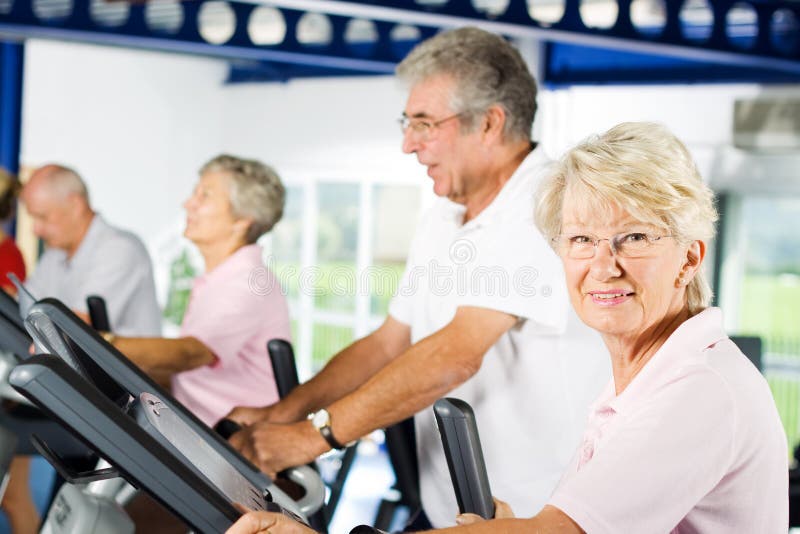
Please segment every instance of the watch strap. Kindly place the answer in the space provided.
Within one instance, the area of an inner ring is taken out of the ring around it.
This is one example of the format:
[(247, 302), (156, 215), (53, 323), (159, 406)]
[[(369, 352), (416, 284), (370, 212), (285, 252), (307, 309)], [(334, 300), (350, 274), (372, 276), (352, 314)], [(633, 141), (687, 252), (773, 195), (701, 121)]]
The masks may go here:
[(329, 424), (321, 427), (319, 429), (320, 434), (333, 449), (340, 450), (344, 449), (345, 445), (341, 444), (333, 435), (332, 430)]

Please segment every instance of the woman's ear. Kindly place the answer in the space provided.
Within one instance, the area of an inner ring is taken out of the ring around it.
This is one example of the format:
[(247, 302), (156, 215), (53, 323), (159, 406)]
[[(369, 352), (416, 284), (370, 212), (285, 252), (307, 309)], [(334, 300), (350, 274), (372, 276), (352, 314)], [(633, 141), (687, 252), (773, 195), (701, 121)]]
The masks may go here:
[(706, 243), (700, 240), (695, 240), (687, 247), (683, 265), (681, 269), (680, 278), (684, 280), (688, 284), (693, 278), (703, 262), (706, 252)]
[(232, 229), (234, 234), (238, 237), (245, 241), (247, 233), (250, 227), (253, 222), (253, 218), (245, 217), (243, 218), (239, 218), (234, 221)]

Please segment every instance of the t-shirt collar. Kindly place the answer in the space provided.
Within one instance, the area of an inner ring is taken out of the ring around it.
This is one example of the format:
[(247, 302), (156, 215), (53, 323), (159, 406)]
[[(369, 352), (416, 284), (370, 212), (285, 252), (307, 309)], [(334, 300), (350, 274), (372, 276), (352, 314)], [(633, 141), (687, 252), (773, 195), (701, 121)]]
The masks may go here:
[(520, 164), (492, 202), (475, 217), (466, 223), (462, 223), (466, 209), (464, 205), (453, 202), (448, 199), (442, 199), (446, 206), (444, 218), (450, 220), (457, 226), (466, 230), (482, 226), (489, 223), (495, 218), (503, 213), (505, 206), (512, 201), (528, 175), (531, 168), (543, 165), (546, 158), (540, 145), (535, 145), (531, 151)]

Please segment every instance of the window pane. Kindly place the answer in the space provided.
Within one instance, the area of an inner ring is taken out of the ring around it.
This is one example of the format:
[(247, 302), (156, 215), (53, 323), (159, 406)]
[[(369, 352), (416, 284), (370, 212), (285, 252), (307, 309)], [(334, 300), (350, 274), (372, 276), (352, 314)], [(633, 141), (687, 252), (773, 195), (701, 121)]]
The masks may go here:
[(745, 244), (745, 275), (740, 304), (740, 323), (742, 331), (761, 335), (773, 340), (778, 338), (795, 337), (799, 336), (800, 318), (800, 234), (795, 230), (800, 219), (800, 199), (749, 198), (744, 201), (742, 210)]
[(373, 315), (382, 316), (387, 315), (389, 302), (396, 289), (403, 272), (406, 259), (417, 221), (420, 201), (419, 188), (412, 186), (376, 185), (373, 192), (373, 262), (369, 272), (365, 274), (371, 297), (370, 311)]
[(800, 234), (795, 230), (800, 219), (800, 198), (782, 198), (750, 197), (743, 200), (741, 221), (744, 265), (739, 306), (739, 329), (741, 333), (762, 337), (764, 356), (764, 371), (774, 395), (791, 447), (800, 441), (800, 418), (798, 411), (800, 396), (800, 299)]
[(202, 272), (202, 258), (197, 258), (195, 253), (188, 247), (182, 247), (170, 263), (167, 299), (162, 315), (168, 326), (176, 327), (181, 325), (189, 300), (194, 278)]
[(315, 308), (333, 311), (353, 312), (355, 308), (356, 257), (358, 237), (359, 199), (359, 186), (355, 184), (318, 184), (317, 194), (319, 206), (317, 236), (317, 269), (313, 277), (315, 300)]
[(283, 217), (271, 232), (271, 245), (268, 249), (268, 266), (272, 268), (286, 291), (288, 299), (298, 299), (298, 284), (301, 261), (303, 226), (304, 188), (296, 186), (287, 187)]
[(330, 358), (353, 341), (353, 330), (347, 327), (343, 327), (321, 324), (315, 324), (313, 328), (313, 348), (312, 352), (313, 372), (319, 371)]
[(290, 325), (292, 340), (291, 340), (296, 356), (297, 354), (297, 343), (300, 338), (299, 330), (301, 325), (297, 319), (290, 319)]

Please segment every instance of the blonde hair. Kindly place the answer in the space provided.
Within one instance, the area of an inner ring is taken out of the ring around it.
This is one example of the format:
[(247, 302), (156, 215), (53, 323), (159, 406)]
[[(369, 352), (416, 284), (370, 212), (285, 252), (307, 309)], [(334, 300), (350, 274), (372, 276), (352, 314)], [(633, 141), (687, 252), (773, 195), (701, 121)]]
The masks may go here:
[(0, 221), (4, 221), (10, 218), (14, 214), (17, 199), (21, 186), (16, 176), (1, 167), (0, 168)]
[[(560, 233), (564, 198), (568, 195), (587, 213), (603, 213), (612, 205), (619, 206), (639, 220), (665, 230), (680, 243), (687, 244), (696, 240), (706, 241), (713, 237), (718, 216), (714, 203), (714, 194), (703, 181), (691, 156), (683, 143), (662, 125), (648, 122), (629, 122), (620, 124), (601, 135), (588, 138), (567, 152), (555, 166), (549, 177), (540, 185), (535, 202), (535, 221), (542, 233), (551, 240)], [(700, 268), (687, 287), (687, 301), (690, 313), (694, 314), (710, 303), (712, 292), (704, 272)]]

